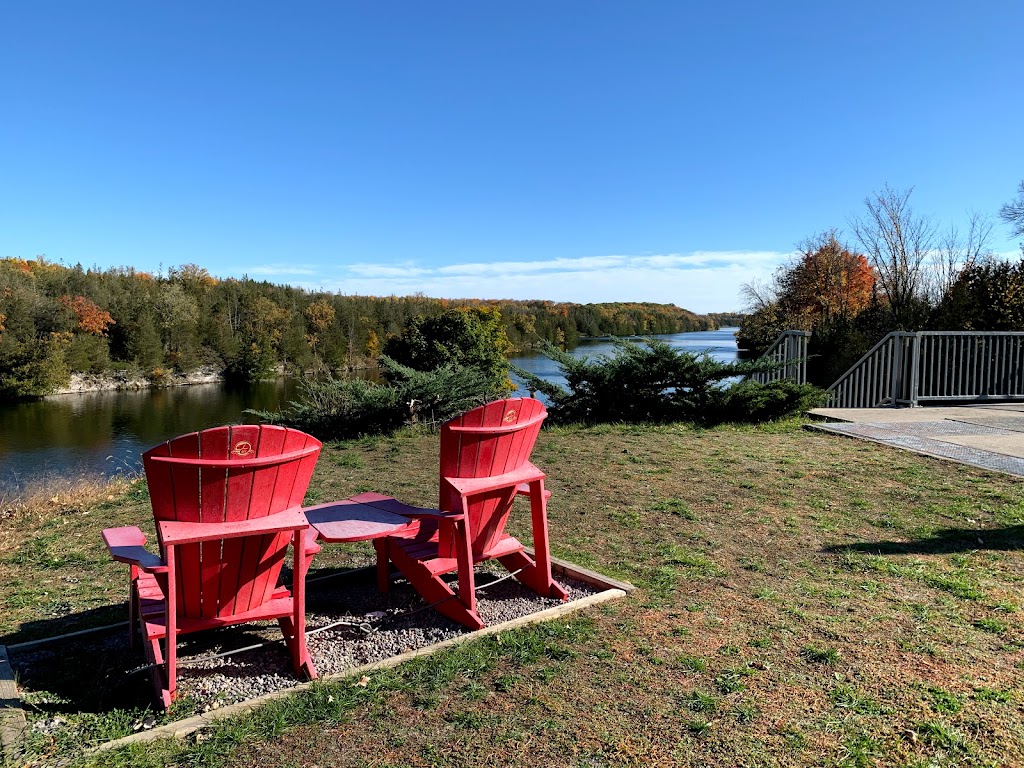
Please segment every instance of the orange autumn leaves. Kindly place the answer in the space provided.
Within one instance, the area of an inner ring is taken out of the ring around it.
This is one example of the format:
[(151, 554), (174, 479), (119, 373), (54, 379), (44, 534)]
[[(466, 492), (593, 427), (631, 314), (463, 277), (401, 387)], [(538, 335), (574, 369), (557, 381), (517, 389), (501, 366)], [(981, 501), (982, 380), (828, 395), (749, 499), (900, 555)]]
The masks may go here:
[(875, 282), (875, 272), (864, 255), (847, 250), (835, 237), (828, 237), (810, 247), (805, 247), (797, 262), (780, 278), (781, 297), (787, 314), (801, 327), (809, 329), (837, 318), (856, 316), (871, 303)]
[(82, 296), (62, 295), (58, 300), (61, 305), (71, 311), (76, 317), (78, 324), (78, 330), (91, 334), (100, 336), (104, 335), (109, 326), (115, 323), (111, 315), (93, 302)]

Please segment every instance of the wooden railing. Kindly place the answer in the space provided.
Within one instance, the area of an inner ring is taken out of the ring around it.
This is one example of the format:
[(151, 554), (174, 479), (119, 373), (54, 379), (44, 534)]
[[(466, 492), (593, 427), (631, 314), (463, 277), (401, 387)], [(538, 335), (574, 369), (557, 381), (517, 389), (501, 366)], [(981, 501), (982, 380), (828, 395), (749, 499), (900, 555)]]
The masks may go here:
[(828, 388), (830, 407), (857, 408), (889, 406), (916, 406), (922, 402), (974, 402), (992, 400), (1024, 399), (1024, 332), (981, 332), (925, 331), (925, 332), (891, 332), (863, 356), (855, 365)]
[(802, 385), (807, 382), (807, 361), (808, 341), (811, 334), (805, 331), (788, 330), (784, 332), (758, 360), (758, 362), (771, 362), (775, 366), (769, 370), (749, 375), (751, 379), (762, 384), (789, 378)]

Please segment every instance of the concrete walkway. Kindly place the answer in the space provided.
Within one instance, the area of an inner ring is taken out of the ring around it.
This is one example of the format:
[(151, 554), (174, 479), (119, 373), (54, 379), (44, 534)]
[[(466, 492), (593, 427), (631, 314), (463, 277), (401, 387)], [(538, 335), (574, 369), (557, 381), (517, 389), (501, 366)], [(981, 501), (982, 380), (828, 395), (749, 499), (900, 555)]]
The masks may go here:
[(810, 411), (810, 415), (827, 421), (808, 428), (872, 441), (927, 455), (1024, 477), (1024, 403), (939, 407), (855, 409), (821, 408)]

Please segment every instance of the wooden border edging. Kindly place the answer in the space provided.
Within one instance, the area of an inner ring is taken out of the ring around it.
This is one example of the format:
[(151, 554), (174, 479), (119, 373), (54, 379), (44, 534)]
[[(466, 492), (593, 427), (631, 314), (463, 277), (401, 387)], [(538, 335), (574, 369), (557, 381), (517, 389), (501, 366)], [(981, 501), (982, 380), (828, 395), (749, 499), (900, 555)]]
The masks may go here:
[[(372, 671), (391, 668), (417, 657), (429, 655), (464, 642), (552, 619), (624, 596), (636, 588), (632, 585), (570, 563), (552, 558), (552, 570), (557, 574), (572, 578), (603, 590), (587, 597), (504, 622), (378, 661), (370, 663), (338, 673), (321, 677), (319, 681), (337, 681), (360, 676)], [(195, 716), (100, 744), (87, 751), (95, 753), (133, 744), (148, 742), (163, 738), (181, 738), (224, 719), (250, 711), (272, 701), (290, 696), (311, 687), (314, 683), (306, 682), (252, 699), (238, 702)]]
[(0, 752), (6, 761), (14, 765), (16, 757), (20, 754), (27, 725), (14, 678), (14, 672), (9, 660), (6, 646), (0, 645)]
[[(552, 557), (551, 560), (553, 572), (557, 575), (561, 575), (578, 580), (603, 590), (612, 588), (620, 590), (628, 594), (637, 588), (631, 583), (619, 580), (600, 573), (577, 565), (567, 561)], [(531, 557), (535, 556), (532, 548), (525, 548)]]

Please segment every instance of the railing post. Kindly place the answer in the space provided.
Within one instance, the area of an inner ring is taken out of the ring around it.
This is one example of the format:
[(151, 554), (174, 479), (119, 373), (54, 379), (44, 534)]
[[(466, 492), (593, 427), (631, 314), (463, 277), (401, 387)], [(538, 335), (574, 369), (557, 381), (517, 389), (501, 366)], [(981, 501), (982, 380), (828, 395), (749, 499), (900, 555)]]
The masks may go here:
[(909, 400), (910, 407), (918, 407), (919, 378), (920, 368), (920, 357), (921, 335), (920, 331), (913, 334), (912, 349), (912, 353)]
[(795, 364), (796, 356), (794, 351), (795, 335), (793, 332), (786, 331), (785, 354), (786, 364), (784, 370), (784, 378), (792, 378), (795, 382), (796, 378), (793, 371)]
[(902, 391), (903, 377), (902, 371), (903, 361), (903, 350), (904, 338), (903, 334), (897, 334), (894, 339), (893, 352), (891, 360), (891, 369), (890, 376), (891, 380), (890, 395), (891, 407), (897, 407), (899, 396)]
[(800, 374), (798, 384), (803, 385), (807, 383), (807, 361), (809, 345), (809, 337), (807, 333), (804, 333), (799, 340)]

